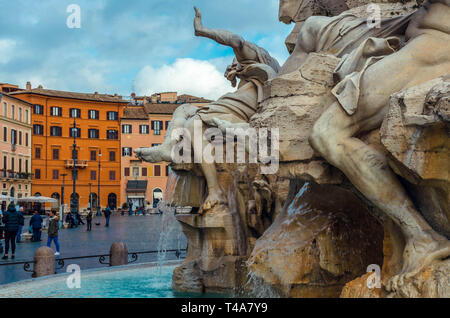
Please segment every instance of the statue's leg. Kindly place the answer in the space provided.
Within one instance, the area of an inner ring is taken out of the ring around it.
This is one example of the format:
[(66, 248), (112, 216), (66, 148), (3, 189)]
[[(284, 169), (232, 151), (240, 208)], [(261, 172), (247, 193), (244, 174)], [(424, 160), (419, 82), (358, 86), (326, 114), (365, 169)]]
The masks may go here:
[(404, 88), (411, 87), (450, 72), (450, 65), (441, 39), (417, 38), (398, 52), (385, 58), (368, 68), (362, 79), (360, 100), (356, 113), (352, 116), (347, 115), (337, 101), (326, 110), (315, 124), (310, 141), (312, 145), (324, 158), (343, 172), (360, 192), (396, 222), (402, 230), (406, 240), (402, 274), (393, 278), (393, 288), (402, 283), (403, 279), (416, 273), (436, 259), (446, 257), (450, 254), (450, 242), (445, 238), (434, 231), (415, 208), (402, 185), (388, 165), (384, 155), (355, 137), (359, 133), (380, 127), (386, 113), (390, 96)]
[[(209, 142), (204, 135), (205, 128), (203, 124), (202, 126), (202, 159), (202, 163), (200, 164), (205, 178), (207, 183), (208, 193), (207, 197), (204, 202), (200, 209), (200, 213), (203, 213), (217, 205), (226, 205), (227, 201), (223, 190), (218, 182), (217, 171), (215, 163), (208, 163), (203, 157), (204, 151)], [(200, 117), (197, 114), (189, 119), (186, 123), (185, 127), (190, 133), (193, 143), (195, 138), (200, 138), (195, 135), (194, 129), (194, 125), (195, 121), (201, 121)]]
[(174, 129), (183, 128), (190, 117), (194, 116), (198, 108), (192, 105), (188, 104), (184, 104), (176, 109), (174, 113), (171, 121), (166, 132), (165, 138), (163, 144), (159, 146), (146, 148), (141, 148), (135, 149), (136, 156), (148, 162), (156, 163), (164, 161), (168, 162), (172, 162), (171, 153), (173, 148), (179, 140), (172, 138), (172, 133)]

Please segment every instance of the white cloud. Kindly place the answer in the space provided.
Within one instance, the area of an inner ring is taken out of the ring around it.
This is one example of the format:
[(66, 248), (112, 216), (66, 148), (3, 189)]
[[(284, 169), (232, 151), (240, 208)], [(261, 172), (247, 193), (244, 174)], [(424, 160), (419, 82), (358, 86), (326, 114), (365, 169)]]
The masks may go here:
[(189, 94), (200, 97), (203, 97), (215, 100), (224, 94), (234, 90), (225, 78), (223, 74), (225, 69), (219, 71), (213, 63), (209, 61), (204, 61), (187, 58), (177, 59), (172, 65), (164, 65), (158, 68), (154, 68), (151, 66), (146, 66), (139, 72), (134, 81), (134, 87), (138, 95), (148, 95), (157, 92), (172, 91), (176, 91), (180, 94)]
[(5, 64), (7, 63), (12, 59), (14, 54), (14, 50), (16, 46), (16, 42), (12, 40), (6, 39), (0, 39), (0, 63)]

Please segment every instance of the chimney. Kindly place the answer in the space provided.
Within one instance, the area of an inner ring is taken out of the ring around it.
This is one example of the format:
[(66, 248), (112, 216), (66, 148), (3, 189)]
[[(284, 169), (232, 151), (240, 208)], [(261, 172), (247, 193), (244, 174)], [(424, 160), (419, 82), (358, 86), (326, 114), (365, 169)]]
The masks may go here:
[(31, 90), (31, 83), (28, 81), (26, 84), (26, 90)]

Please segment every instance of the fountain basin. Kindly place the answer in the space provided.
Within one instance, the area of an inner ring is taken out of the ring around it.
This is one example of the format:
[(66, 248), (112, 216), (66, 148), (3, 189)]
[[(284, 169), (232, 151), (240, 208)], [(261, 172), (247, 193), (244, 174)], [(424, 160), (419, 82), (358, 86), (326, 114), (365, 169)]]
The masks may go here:
[(172, 290), (172, 275), (175, 268), (181, 262), (166, 262), (162, 265), (155, 263), (121, 266), (105, 269), (81, 270), (81, 288), (69, 288), (67, 282), (68, 278), (73, 273), (67, 273), (27, 280), (1, 286), (0, 291), (0, 298), (167, 298), (190, 297), (213, 297), (214, 295), (183, 294), (177, 293)]

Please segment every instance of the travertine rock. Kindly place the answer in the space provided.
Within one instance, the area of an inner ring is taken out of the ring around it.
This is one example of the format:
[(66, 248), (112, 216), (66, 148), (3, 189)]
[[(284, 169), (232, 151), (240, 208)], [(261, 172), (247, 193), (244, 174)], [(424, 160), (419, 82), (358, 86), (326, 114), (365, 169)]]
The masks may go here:
[[(291, 73), (277, 77), (266, 83), (264, 89), (264, 100), (261, 104), (259, 112), (253, 116), (250, 123), (252, 127), (279, 127), (280, 139), (280, 176), (290, 178), (300, 177), (322, 183), (338, 183), (342, 176), (320, 158), (316, 156), (308, 141), (313, 124), (322, 113), (326, 106), (330, 104), (325, 101), (329, 98), (329, 92), (333, 84), (333, 71), (339, 62), (338, 58), (330, 55), (313, 53), (299, 69)], [(289, 165), (283, 168), (284, 163)]]
[(276, 288), (280, 291), (280, 296), (289, 297), (338, 297), (345, 283), (366, 272), (368, 264), (382, 264), (382, 245), (383, 231), (381, 226), (375, 218), (371, 217), (363, 203), (352, 193), (335, 186), (306, 183), (300, 189), (301, 183), (292, 180), (289, 202), (274, 223), (257, 242), (249, 260), (249, 268), (253, 277), (257, 277), (269, 285)]
[(407, 89), (393, 95), (391, 99), (389, 111), (384, 121), (380, 131), (382, 143), (389, 153), (390, 164), (396, 173), (408, 181), (408, 187), (415, 202), (426, 219), (436, 230), (450, 237), (450, 146), (448, 114), (450, 87), (450, 77), (446, 77), (433, 80), (418, 86)]

